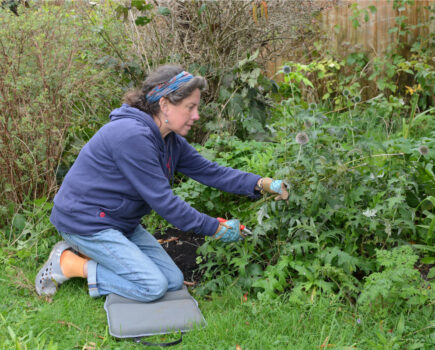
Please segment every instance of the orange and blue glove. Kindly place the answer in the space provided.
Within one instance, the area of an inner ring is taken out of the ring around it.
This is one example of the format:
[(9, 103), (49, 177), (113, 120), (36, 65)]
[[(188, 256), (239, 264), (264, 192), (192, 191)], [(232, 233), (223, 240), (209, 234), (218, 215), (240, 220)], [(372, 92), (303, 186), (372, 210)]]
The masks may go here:
[(271, 178), (265, 177), (266, 178), (261, 178), (257, 183), (257, 188), (261, 193), (265, 193), (276, 194), (275, 200), (287, 200), (289, 196), (286, 185), (285, 184), (282, 180), (275, 180)]
[(235, 242), (239, 241), (244, 239), (244, 237), (241, 233), (240, 225), (240, 221), (236, 219), (230, 220), (219, 220), (219, 226), (216, 232), (213, 236), (214, 238), (226, 243)]

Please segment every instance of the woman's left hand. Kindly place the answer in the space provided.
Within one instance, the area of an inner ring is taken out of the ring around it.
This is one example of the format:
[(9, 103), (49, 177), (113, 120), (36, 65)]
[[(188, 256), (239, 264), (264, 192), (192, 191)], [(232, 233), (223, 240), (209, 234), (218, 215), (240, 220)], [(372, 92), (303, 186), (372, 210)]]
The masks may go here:
[(279, 195), (275, 197), (275, 200), (287, 200), (289, 196), (285, 183), (281, 180), (275, 180), (271, 178), (265, 177), (266, 178), (261, 178), (257, 183), (257, 187), (259, 188), (261, 193), (267, 192), (268, 193), (273, 194), (277, 194)]

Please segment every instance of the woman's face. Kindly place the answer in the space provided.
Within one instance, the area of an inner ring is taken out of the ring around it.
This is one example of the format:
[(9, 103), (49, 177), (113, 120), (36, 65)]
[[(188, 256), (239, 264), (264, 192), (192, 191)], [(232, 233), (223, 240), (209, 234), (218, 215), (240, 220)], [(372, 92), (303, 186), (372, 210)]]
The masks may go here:
[(169, 121), (165, 125), (169, 131), (172, 131), (182, 136), (186, 136), (196, 120), (199, 120), (199, 111), (198, 111), (200, 100), (200, 91), (201, 90), (197, 89), (192, 92), (192, 94), (184, 99), (177, 105), (171, 104), (167, 99), (161, 107), (163, 113), (163, 117), (165, 119)]

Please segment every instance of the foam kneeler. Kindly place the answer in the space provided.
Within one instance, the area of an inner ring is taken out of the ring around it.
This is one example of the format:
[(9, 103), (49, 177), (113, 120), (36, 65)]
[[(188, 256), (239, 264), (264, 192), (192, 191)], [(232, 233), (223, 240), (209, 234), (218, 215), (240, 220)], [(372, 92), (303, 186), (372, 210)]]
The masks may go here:
[[(135, 341), (140, 342), (140, 337), (179, 332), (183, 333), (191, 330), (205, 327), (207, 324), (198, 306), (197, 302), (189, 293), (184, 285), (181, 290), (171, 292), (167, 292), (165, 296), (157, 301), (145, 303), (136, 301), (119, 296), (115, 294), (109, 294), (106, 298), (104, 309), (106, 310), (109, 328), (109, 334), (117, 338), (135, 338)], [(175, 345), (170, 343), (156, 344), (141, 342), (147, 345), (158, 345), (165, 346), (164, 344)], [(176, 343), (180, 343), (181, 339)]]

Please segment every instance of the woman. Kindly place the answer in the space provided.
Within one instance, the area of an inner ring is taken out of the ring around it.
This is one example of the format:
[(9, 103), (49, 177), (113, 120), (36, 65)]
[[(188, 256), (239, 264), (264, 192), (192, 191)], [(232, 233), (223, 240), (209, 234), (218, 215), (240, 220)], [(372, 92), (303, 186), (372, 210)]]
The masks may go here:
[(54, 200), (54, 204), (50, 219), (64, 240), (55, 245), (48, 260), (37, 274), (35, 281), (37, 293), (41, 295), (53, 295), (60, 284), (72, 277), (87, 278), (90, 296), (96, 297), (113, 293), (135, 300), (147, 302), (160, 298), (168, 291), (180, 289), (184, 279), (182, 273), (154, 237), (140, 225), (141, 218), (152, 210), (183, 231), (193, 231), (199, 234), (211, 236), (224, 242), (234, 242), (242, 239), (238, 220), (231, 220), (220, 224), (217, 219), (197, 211), (172, 193), (171, 187), (174, 171), (178, 171), (202, 183), (228, 192), (255, 197), (262, 191), (278, 194), (277, 199), (288, 199), (288, 194), (283, 182), (220, 166), (203, 158), (184, 138), (199, 117), (198, 111), (201, 91), (207, 86), (204, 77), (190, 75), (179, 66), (167, 65), (159, 68), (146, 79), (141, 89), (127, 94), (123, 105), (110, 114), (111, 121), (100, 129), (83, 148), (65, 178)]

